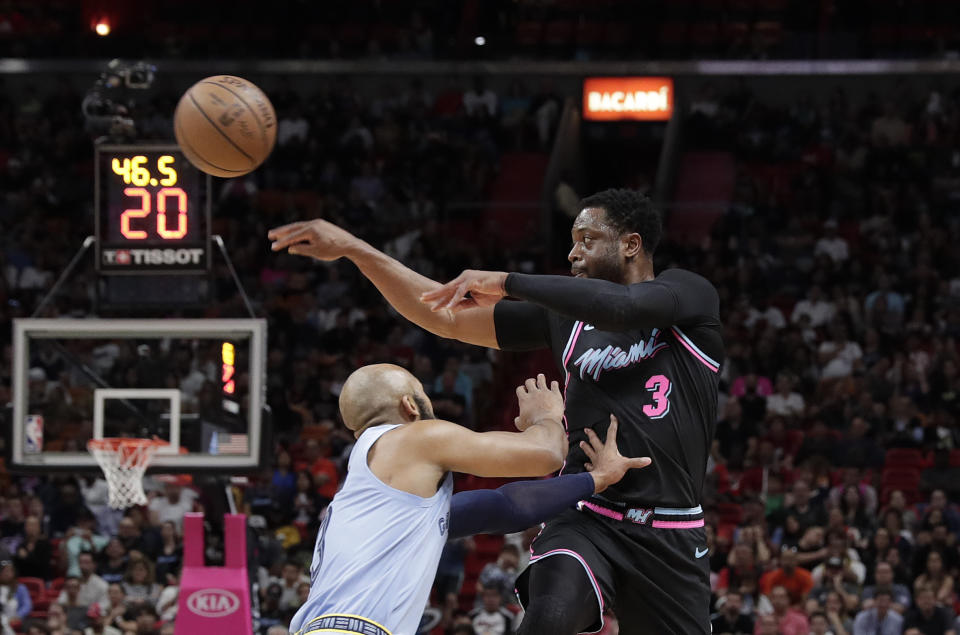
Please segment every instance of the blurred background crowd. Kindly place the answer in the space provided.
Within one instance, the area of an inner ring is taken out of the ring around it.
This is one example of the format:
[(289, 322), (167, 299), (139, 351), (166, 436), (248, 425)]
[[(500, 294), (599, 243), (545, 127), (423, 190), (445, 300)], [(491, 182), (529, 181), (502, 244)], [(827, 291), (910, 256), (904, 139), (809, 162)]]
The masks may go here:
[[(901, 1), (834, 0), (818, 3), (789, 0), (678, 0), (670, 2), (607, 0), (468, 0), (453, 3), (436, 0), (417, 0), (402, 3), (372, 0), (336, 4), (336, 11), (306, 0), (281, 0), (268, 8), (251, 0), (237, 0), (226, 14), (215, 5), (176, 0), (142, 2), (134, 8), (119, 0), (6, 0), (0, 7), (0, 57), (68, 57), (80, 49), (92, 57), (134, 56), (148, 58), (251, 58), (268, 56), (278, 58), (403, 60), (548, 58), (566, 60), (679, 59), (712, 58), (802, 59), (806, 58), (951, 57), (960, 52), (960, 10), (954, 3), (937, 0)], [(109, 39), (97, 38), (89, 29), (89, 22), (107, 16), (115, 35)]]
[[(743, 79), (716, 78), (691, 88), (680, 112), (683, 152), (720, 211), (698, 239), (690, 241), (671, 201), (656, 269), (679, 265), (705, 275), (719, 290), (728, 358), (721, 371), (721, 401), (705, 494), (716, 632), (779, 635), (957, 635), (960, 515), (960, 348), (960, 89), (945, 81), (889, 81), (878, 89), (829, 81), (793, 100)], [(401, 364), (422, 380), (438, 416), (478, 430), (509, 429), (515, 415), (511, 388), (538, 371), (559, 375), (549, 354), (504, 354), (437, 339), (398, 317), (348, 263), (319, 264), (268, 251), (267, 228), (312, 217), (330, 218), (428, 277), (446, 281), (465, 268), (554, 273), (566, 270), (553, 245), (539, 233), (504, 248), (509, 218), (488, 209), (508, 180), (546, 162), (566, 101), (579, 93), (541, 78), (393, 78), (379, 85), (337, 77), (305, 85), (280, 78), (265, 86), (278, 111), (278, 146), (255, 175), (218, 184), (213, 217), (257, 313), (269, 319), (268, 400), (274, 416), (269, 465), (234, 494), (250, 517), (251, 573), (258, 593), (258, 633), (281, 634), (309, 588), (307, 572), (317, 527), (342, 478), (353, 439), (337, 417), (338, 390), (353, 368), (378, 361)], [(184, 512), (222, 507), (222, 490), (186, 476), (147, 478), (151, 504), (119, 514), (107, 510), (105, 482), (91, 475), (23, 476), (0, 469), (0, 633), (171, 634), (182, 553), (179, 539)], [(0, 94), (0, 325), (30, 315), (91, 229), (91, 137), (79, 108), (87, 86), (46, 75)], [(470, 18), (435, 1), (394, 17), (390, 3), (371, 3), (382, 13), (323, 28), (338, 35), (262, 42), (295, 57), (390, 56), (390, 60), (469, 56), (460, 41), (483, 30), (493, 49), (568, 59), (600, 58), (616, 48), (616, 3), (540, 2), (493, 3)], [(898, 2), (872, 13), (870, 23), (852, 19), (859, 3), (834, 2), (830, 28), (815, 30), (825, 16), (788, 2), (682, 3), (648, 25), (661, 53), (817, 56), (838, 46), (853, 47), (851, 55), (948, 55), (955, 38), (953, 3), (925, 2), (903, 22)], [(537, 527), (513, 536), (480, 536), (447, 544), (423, 623), (424, 634), (505, 635), (519, 622), (513, 584)], [(85, 15), (72, 2), (0, 2), (0, 52), (39, 56), (38, 38), (67, 48), (72, 40), (49, 37)], [(139, 104), (137, 138), (168, 139), (178, 90), (161, 88)], [(96, 311), (94, 272), (82, 268), (54, 299), (46, 315), (83, 317)], [(58, 359), (32, 358), (29, 382), (58, 406), (76, 380)], [(161, 20), (141, 45), (156, 54), (204, 54), (202, 32), (184, 34)], [(172, 316), (242, 317), (242, 301), (219, 263), (213, 303)], [(169, 362), (170, 382), (200, 395), (218, 379), (200, 360)], [(639, 172), (618, 183), (593, 175), (558, 189), (556, 214), (563, 219), (566, 196), (614, 186), (647, 187), (654, 175)], [(0, 327), (0, 406), (11, 401), (11, 330)], [(245, 55), (238, 34), (223, 27), (216, 48), (224, 57)], [(498, 480), (460, 477), (457, 488), (496, 487)], [(83, 35), (79, 47), (130, 46)], [(208, 562), (222, 561), (222, 545), (208, 540)], [(626, 31), (632, 47), (654, 46)], [(313, 4), (289, 2), (296, 13)], [(618, 630), (612, 613), (605, 632)]]

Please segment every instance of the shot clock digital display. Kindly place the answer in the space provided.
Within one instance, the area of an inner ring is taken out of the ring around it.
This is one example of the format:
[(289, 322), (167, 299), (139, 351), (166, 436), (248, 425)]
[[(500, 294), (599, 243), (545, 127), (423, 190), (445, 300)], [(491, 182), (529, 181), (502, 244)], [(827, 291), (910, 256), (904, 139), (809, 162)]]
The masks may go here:
[(190, 164), (177, 146), (116, 146), (102, 145), (96, 149), (96, 166), (97, 262), (100, 273), (128, 274), (159, 273), (196, 273), (209, 271), (210, 250), (209, 239), (210, 224), (209, 177)]

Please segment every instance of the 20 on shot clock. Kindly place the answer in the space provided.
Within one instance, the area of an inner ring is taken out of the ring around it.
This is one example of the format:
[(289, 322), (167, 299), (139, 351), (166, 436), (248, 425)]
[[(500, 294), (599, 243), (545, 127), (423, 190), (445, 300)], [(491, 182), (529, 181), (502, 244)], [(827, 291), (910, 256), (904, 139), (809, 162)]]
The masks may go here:
[(206, 273), (210, 266), (210, 177), (195, 168), (176, 145), (99, 145), (96, 149), (95, 198), (98, 271), (104, 274), (141, 274)]

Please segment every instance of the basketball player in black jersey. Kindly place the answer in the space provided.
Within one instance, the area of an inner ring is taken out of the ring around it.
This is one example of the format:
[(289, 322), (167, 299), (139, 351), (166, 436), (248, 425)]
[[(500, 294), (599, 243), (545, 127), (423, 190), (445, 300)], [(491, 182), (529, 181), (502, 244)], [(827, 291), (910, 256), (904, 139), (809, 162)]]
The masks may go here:
[(625, 456), (651, 456), (652, 466), (583, 501), (547, 524), (534, 543), (531, 564), (518, 579), (518, 593), (527, 612), (519, 632), (523, 635), (570, 635), (600, 631), (605, 609), (614, 609), (623, 635), (709, 634), (709, 571), (700, 498), (716, 415), (718, 372), (724, 356), (717, 291), (706, 279), (676, 268), (654, 275), (652, 257), (662, 233), (660, 216), (647, 197), (628, 190), (608, 190), (585, 199), (572, 229), (571, 277), (468, 271), (443, 286), (414, 272), (345, 231), (323, 220), (298, 223), (271, 230), (272, 249), (327, 260), (349, 257), (403, 316), (439, 336), (503, 350), (527, 350), (550, 347), (565, 377), (566, 423), (571, 447), (562, 473), (583, 472), (590, 448), (583, 444), (587, 427), (603, 436), (611, 411), (620, 421), (620, 447)]

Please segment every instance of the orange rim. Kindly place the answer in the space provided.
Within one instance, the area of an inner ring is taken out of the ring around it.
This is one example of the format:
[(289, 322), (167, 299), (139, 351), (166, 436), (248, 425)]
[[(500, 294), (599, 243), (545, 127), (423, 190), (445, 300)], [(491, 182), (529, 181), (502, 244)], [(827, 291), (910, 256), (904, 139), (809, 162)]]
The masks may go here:
[[(111, 437), (112, 438), (92, 439), (87, 442), (87, 447), (89, 451), (113, 452), (122, 454), (125, 456), (135, 455), (140, 450), (151, 448), (155, 449), (169, 444), (164, 441), (151, 439), (137, 438), (133, 438)], [(152, 457), (153, 452), (141, 452), (137, 458), (137, 462), (144, 464), (148, 463)]]

